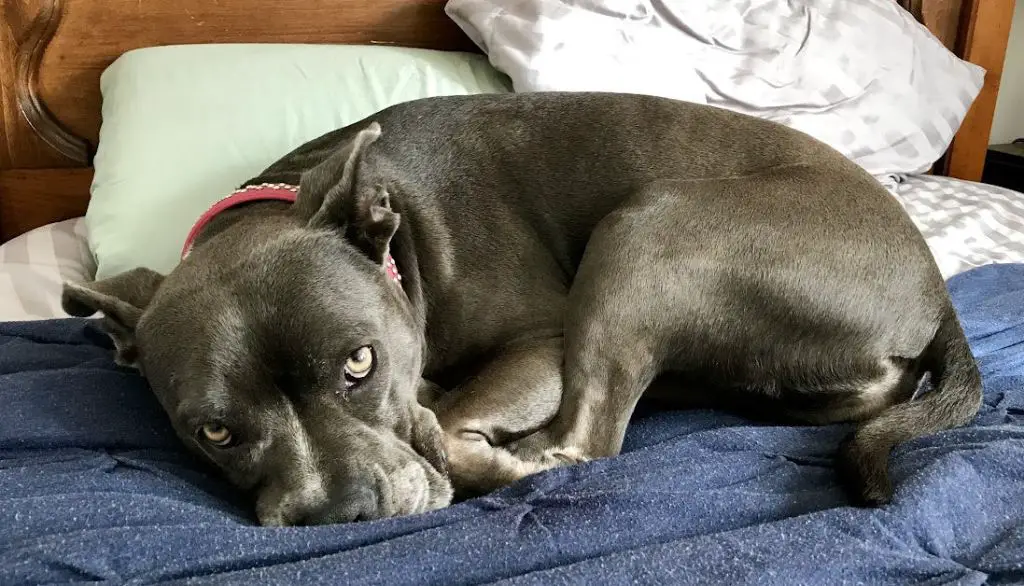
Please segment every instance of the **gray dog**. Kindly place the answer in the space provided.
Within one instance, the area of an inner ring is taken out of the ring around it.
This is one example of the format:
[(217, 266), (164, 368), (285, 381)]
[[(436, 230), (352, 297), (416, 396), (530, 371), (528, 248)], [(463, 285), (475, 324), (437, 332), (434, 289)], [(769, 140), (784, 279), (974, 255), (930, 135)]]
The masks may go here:
[[(642, 396), (675, 407), (709, 406), (802, 423), (859, 422), (840, 449), (836, 466), (857, 505), (879, 505), (892, 498), (887, 461), (895, 444), (971, 421), (982, 401), (979, 373), (929, 248), (901, 206), (871, 176), (835, 151), (794, 129), (719, 109), (651, 97), (597, 93), (538, 93), (431, 98), (400, 104), (301, 146), (278, 161), (198, 225), (183, 262), (166, 277), (142, 267), (101, 282), (66, 285), (63, 306), (74, 316), (102, 312), (120, 362), (142, 370), (184, 442), (214, 464), (238, 487), (254, 491), (257, 517), (265, 526), (334, 523), (416, 513), (444, 506), (454, 497), (485, 492), (551, 467), (617, 455), (631, 414)], [(934, 389), (913, 398), (926, 372)]]

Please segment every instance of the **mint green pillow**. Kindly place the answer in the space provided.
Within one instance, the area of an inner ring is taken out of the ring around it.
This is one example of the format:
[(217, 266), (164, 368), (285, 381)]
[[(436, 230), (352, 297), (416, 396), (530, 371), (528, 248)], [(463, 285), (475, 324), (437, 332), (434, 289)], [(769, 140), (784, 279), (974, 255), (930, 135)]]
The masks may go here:
[(240, 44), (170, 46), (139, 49), (123, 54), (101, 76), (103, 118), (86, 221), (90, 246), (97, 260), (97, 278), (105, 278), (141, 265), (166, 274), (178, 264), (181, 247), (193, 223), (206, 208), (295, 147), (326, 132), (357, 121), (390, 105), (428, 96), (512, 91), (508, 78), (491, 67), (483, 55), (381, 46)]

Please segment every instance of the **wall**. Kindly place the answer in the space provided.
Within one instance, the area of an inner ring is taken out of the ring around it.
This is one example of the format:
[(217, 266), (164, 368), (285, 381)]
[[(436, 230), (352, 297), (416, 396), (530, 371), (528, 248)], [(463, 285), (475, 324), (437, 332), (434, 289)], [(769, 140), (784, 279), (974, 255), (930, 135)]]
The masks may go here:
[(990, 144), (1010, 143), (1014, 138), (1024, 138), (1024, 0), (1016, 0), (1015, 8), (1006, 55), (1006, 59), (996, 106), (990, 140)]

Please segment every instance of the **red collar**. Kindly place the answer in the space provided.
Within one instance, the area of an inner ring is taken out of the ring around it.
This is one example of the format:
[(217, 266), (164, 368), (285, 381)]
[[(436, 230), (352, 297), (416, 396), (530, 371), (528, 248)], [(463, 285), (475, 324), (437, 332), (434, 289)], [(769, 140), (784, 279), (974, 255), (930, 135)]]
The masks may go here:
[[(281, 201), (294, 204), (298, 195), (299, 187), (281, 183), (276, 184), (264, 183), (256, 185), (250, 185), (235, 191), (217, 202), (201, 215), (191, 229), (187, 236), (182, 249), (181, 258), (185, 258), (191, 253), (195, 239), (204, 227), (218, 214), (226, 210), (244, 203), (256, 201)], [(384, 267), (389, 277), (397, 283), (402, 280), (394, 260), (389, 253), (385, 260)]]

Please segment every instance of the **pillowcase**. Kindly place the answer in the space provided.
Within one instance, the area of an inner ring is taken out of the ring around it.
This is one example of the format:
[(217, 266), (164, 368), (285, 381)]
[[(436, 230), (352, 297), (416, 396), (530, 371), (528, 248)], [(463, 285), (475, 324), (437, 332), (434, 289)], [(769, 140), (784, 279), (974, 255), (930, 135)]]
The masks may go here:
[(651, 93), (717, 106), (780, 122), (826, 142), (875, 175), (925, 172), (946, 150), (983, 83), (984, 70), (953, 55), (928, 30), (892, 0), (765, 0), (759, 2), (666, 0), (448, 0), (446, 12), (488, 56), (497, 69), (509, 75), (516, 91), (615, 89), (636, 93)]
[(90, 252), (83, 218), (75, 218), (40, 227), (16, 237), (0, 246), (0, 321), (25, 321), (70, 317), (61, 307), (62, 286), (65, 281), (79, 282), (92, 280), (95, 269), (94, 260)]
[(509, 75), (516, 91), (601, 91), (648, 94), (705, 104), (705, 92), (696, 68), (689, 65), (687, 56), (676, 54), (675, 40), (664, 28), (650, 26), (641, 4), (609, 0), (597, 2), (528, 1), (508, 2), (500, 0), (473, 2), (450, 0), (445, 11), (489, 57), (491, 63), (499, 70)]
[(141, 49), (125, 53), (104, 71), (101, 81), (103, 119), (86, 222), (100, 280), (141, 265), (166, 274), (177, 265), (182, 244), (195, 220), (213, 203), (300, 144), (400, 102), (429, 96), (510, 91), (509, 80), (489, 65), (484, 55), (381, 46), (240, 44), (167, 46)]

